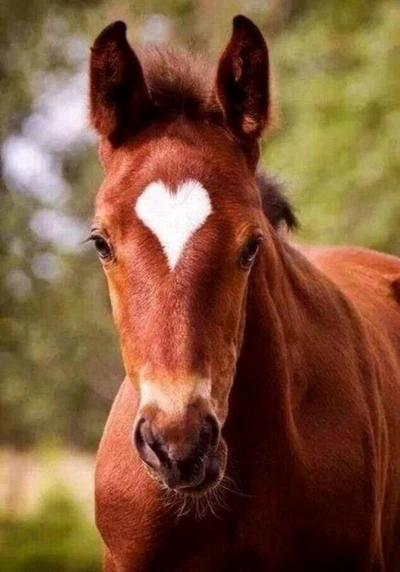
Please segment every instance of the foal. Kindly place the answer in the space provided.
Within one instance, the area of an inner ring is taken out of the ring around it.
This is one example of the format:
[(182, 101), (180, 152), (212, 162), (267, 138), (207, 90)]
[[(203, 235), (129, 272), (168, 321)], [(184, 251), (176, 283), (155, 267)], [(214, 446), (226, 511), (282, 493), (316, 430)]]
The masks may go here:
[(92, 236), (105, 270), (126, 373), (110, 415), (98, 453), (96, 477), (96, 518), (105, 546), (105, 571), (208, 571), (400, 571), (399, 539), (400, 525), (400, 262), (397, 258), (357, 248), (303, 249), (288, 244), (281, 226), (296, 223), (290, 206), (270, 179), (256, 175), (260, 136), (269, 123), (269, 64), (266, 44), (256, 25), (241, 15), (234, 19), (232, 37), (214, 73), (201, 61), (180, 53), (149, 51), (139, 60), (127, 42), (125, 25), (119, 21), (106, 28), (94, 42), (90, 71), (91, 120), (100, 137), (100, 156), (106, 175), (97, 197)]

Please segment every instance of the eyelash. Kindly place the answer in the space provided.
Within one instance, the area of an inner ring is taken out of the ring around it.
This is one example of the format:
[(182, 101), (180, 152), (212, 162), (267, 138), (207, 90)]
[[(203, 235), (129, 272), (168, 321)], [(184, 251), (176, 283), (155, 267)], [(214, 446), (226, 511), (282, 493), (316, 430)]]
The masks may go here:
[(94, 244), (99, 256), (103, 260), (107, 260), (111, 259), (113, 255), (111, 247), (107, 240), (103, 236), (98, 233), (92, 233), (89, 238)]

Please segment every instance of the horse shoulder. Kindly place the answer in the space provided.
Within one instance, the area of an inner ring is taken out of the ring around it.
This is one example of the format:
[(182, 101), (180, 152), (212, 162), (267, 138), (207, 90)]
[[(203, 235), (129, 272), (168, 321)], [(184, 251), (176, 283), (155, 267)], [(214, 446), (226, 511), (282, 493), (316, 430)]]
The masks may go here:
[(369, 408), (376, 441), (376, 450), (379, 451), (378, 474), (385, 475), (381, 486), (385, 491), (381, 498), (382, 530), (391, 531), (385, 535), (387, 545), (386, 552), (397, 562), (400, 557), (400, 551), (395, 540), (393, 545), (389, 545), (398, 536), (400, 528), (400, 490), (399, 486), (400, 470), (399, 452), (400, 442), (400, 423), (399, 419), (400, 403), (400, 258), (362, 248), (346, 247), (306, 247), (299, 246), (299, 250), (316, 266), (325, 274), (331, 278), (355, 308), (365, 334), (359, 359), (367, 363), (366, 377), (361, 380), (363, 390), (367, 391), (369, 371), (375, 372), (372, 379), (376, 380), (369, 404)]

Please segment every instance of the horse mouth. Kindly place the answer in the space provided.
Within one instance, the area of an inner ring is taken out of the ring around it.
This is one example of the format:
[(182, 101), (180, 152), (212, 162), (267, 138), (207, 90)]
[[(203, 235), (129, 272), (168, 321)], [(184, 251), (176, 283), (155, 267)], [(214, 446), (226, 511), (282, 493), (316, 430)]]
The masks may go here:
[(174, 483), (172, 486), (165, 477), (150, 466), (146, 465), (147, 470), (150, 476), (162, 485), (162, 487), (178, 495), (198, 497), (206, 494), (217, 487), (224, 477), (227, 463), (227, 446), (224, 440), (221, 438), (217, 451), (206, 459), (204, 467), (201, 476), (193, 483)]
[(214, 455), (213, 455), (208, 458), (205, 466), (202, 480), (193, 485), (183, 486), (172, 489), (176, 492), (185, 495), (198, 497), (206, 494), (212, 490), (218, 487), (224, 476), (227, 462), (227, 447), (225, 441), (221, 439), (217, 450)]
[(224, 471), (222, 471), (219, 465), (213, 459), (206, 468), (204, 472), (204, 478), (200, 482), (195, 485), (191, 485), (182, 487), (174, 488), (173, 490), (181, 494), (195, 496), (200, 496), (204, 494), (217, 487), (221, 481), (223, 477)]

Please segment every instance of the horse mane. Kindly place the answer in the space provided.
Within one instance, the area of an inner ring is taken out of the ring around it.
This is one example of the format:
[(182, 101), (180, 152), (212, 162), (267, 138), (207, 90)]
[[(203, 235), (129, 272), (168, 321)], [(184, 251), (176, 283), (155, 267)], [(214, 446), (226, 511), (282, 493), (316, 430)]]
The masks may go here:
[(274, 228), (278, 228), (284, 223), (288, 230), (295, 230), (298, 226), (298, 221), (293, 208), (289, 200), (285, 194), (282, 185), (275, 177), (260, 171), (256, 172), (256, 180), (261, 196), (262, 206), (264, 213)]
[(211, 115), (221, 113), (212, 95), (215, 76), (215, 67), (211, 65), (205, 57), (198, 54), (192, 54), (180, 49), (169, 49), (150, 46), (145, 46), (138, 52), (147, 86), (152, 100), (158, 113), (167, 116), (183, 114), (191, 118), (205, 118)]
[(394, 296), (397, 302), (400, 304), (400, 278), (396, 278), (392, 283), (392, 288)]
[[(211, 115), (216, 116), (220, 111), (212, 94), (215, 76), (215, 69), (204, 56), (189, 53), (179, 49), (168, 49), (151, 46), (140, 49), (139, 55), (143, 68), (144, 77), (152, 100), (159, 114), (163, 116), (170, 116), (183, 114), (190, 118), (205, 119)], [(294, 211), (279, 182), (273, 177), (259, 171), (256, 175), (256, 181), (261, 194), (263, 211), (274, 228), (279, 228), (283, 222), (289, 231), (299, 226)]]

